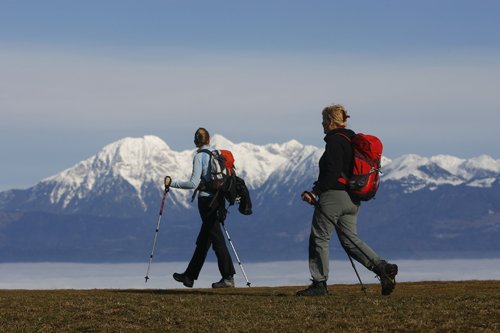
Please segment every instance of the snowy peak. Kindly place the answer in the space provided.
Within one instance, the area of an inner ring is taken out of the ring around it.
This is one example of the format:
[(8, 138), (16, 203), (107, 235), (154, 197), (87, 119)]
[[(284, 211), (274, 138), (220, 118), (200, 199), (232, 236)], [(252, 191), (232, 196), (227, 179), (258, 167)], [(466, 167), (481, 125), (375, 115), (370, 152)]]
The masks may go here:
[(231, 150), (235, 145), (236, 144), (221, 135), (217, 134), (216, 134), (212, 136), (210, 140), (211, 146), (217, 147), (220, 149), (226, 149)]
[(104, 147), (97, 155), (99, 159), (107, 163), (115, 162), (136, 163), (144, 160), (148, 160), (152, 157), (158, 155), (158, 152), (167, 152), (171, 150), (166, 143), (158, 137), (154, 136), (146, 136), (139, 138), (125, 138)]
[(50, 194), (50, 201), (54, 204), (59, 204), (66, 208), (74, 200), (83, 198), (94, 192), (104, 191), (119, 179), (132, 186), (139, 198), (142, 198), (142, 186), (147, 182), (155, 182), (166, 174), (165, 166), (176, 162), (172, 159), (171, 150), (165, 142), (156, 136), (145, 136), (140, 138), (125, 138), (107, 145), (95, 155), (58, 174), (43, 180), (36, 186), (40, 187), (48, 185), (52, 187)]
[[(162, 180), (167, 174), (176, 180), (188, 180), (191, 175), (194, 149), (179, 152), (173, 151), (161, 138), (154, 136), (145, 136), (138, 138), (124, 138), (106, 146), (95, 155), (58, 174), (43, 180), (36, 187), (50, 186), (50, 203), (62, 205), (63, 209), (76, 200), (89, 196), (93, 193), (111, 191), (111, 187), (119, 183), (127, 184), (133, 188), (142, 206), (147, 207), (145, 200), (147, 188), (150, 185), (162, 192)], [(281, 144), (276, 144), (261, 146), (248, 143), (236, 144), (222, 136), (217, 134), (212, 137), (211, 144), (214, 148), (231, 150), (236, 160), (237, 173), (245, 179), (249, 188), (254, 189), (262, 186), (273, 172), (289, 161), (293, 156), (300, 155), (305, 146), (294, 140)], [(184, 206), (188, 205), (189, 191), (175, 191), (172, 195), (174, 202)]]
[(459, 185), (463, 184), (482, 187), (492, 185), (498, 177), (500, 172), (500, 161), (484, 155), (466, 160), (447, 155), (439, 155), (428, 158), (419, 156), (414, 154), (408, 154), (394, 160), (384, 165), (384, 172), (383, 179), (401, 182), (402, 186), (406, 188), (408, 193), (414, 191), (430, 186), (449, 185)]
[(496, 173), (500, 173), (500, 160), (495, 160), (491, 157), (487, 155), (483, 155), (464, 161), (463, 165), (464, 169), (472, 171), (480, 171)]
[[(70, 186), (77, 186), (85, 182), (89, 185), (89, 189), (91, 189), (96, 178), (104, 175), (116, 177), (121, 177), (128, 180), (132, 184), (139, 179), (147, 180), (150, 176), (156, 165), (168, 163), (171, 150), (165, 142), (156, 136), (145, 136), (141, 138), (125, 138), (106, 146), (94, 156), (87, 159), (68, 169), (54, 176), (45, 179), (41, 182), (56, 182)], [(140, 188), (139, 184), (136, 184), (135, 188)]]

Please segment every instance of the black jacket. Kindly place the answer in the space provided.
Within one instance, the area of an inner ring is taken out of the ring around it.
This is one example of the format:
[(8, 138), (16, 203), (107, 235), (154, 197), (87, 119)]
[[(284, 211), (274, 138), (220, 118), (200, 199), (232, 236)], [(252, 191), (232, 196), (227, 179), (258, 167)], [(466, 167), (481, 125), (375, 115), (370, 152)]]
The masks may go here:
[(317, 195), (328, 190), (347, 190), (346, 186), (338, 181), (343, 175), (348, 178), (352, 175), (353, 159), (353, 151), (350, 141), (340, 134), (342, 134), (350, 138), (352, 138), (355, 134), (352, 130), (343, 128), (338, 128), (327, 133), (324, 139), (326, 143), (325, 151), (319, 161), (319, 175), (318, 179), (314, 184), (313, 190)]
[(238, 209), (241, 214), (246, 215), (251, 215), (252, 213), (252, 204), (249, 191), (244, 181), (244, 180), (239, 177), (236, 177), (236, 192), (237, 194), (240, 198), (239, 208)]

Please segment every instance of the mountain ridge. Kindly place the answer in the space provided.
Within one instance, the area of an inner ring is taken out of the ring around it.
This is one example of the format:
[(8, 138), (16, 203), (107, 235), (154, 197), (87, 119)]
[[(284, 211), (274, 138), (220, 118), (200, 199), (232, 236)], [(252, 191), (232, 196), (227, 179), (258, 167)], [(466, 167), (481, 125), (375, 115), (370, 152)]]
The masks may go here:
[[(154, 229), (163, 192), (163, 179), (167, 174), (176, 179), (187, 180), (191, 174), (194, 149), (177, 152), (157, 136), (145, 136), (138, 138), (125, 138), (107, 145), (96, 154), (24, 190), (11, 190), (0, 192), (0, 260), (47, 261), (134, 261), (143, 259), (144, 251), (150, 251), (151, 233)], [(500, 255), (500, 246), (497, 241), (500, 236), (500, 161), (484, 155), (469, 159), (462, 159), (448, 155), (425, 157), (409, 154), (395, 159), (383, 158), (383, 173), (380, 188), (375, 199), (362, 205), (358, 223), (361, 238), (386, 256), (422, 258), (432, 253), (436, 256), (471, 256)], [(220, 149), (230, 149), (235, 156), (237, 172), (246, 182), (251, 192), (254, 215), (242, 216), (234, 208), (229, 207), (228, 224), (233, 239), (238, 240), (238, 246), (249, 260), (283, 260), (306, 258), (308, 237), (313, 209), (299, 199), (303, 190), (310, 189), (318, 174), (318, 162), (324, 149), (291, 140), (280, 144), (256, 145), (248, 142), (234, 143), (222, 136), (215, 135), (212, 142)], [(185, 260), (184, 254), (190, 251), (200, 224), (195, 202), (191, 202), (191, 191), (172, 189), (167, 196), (164, 221), (167, 238), (158, 248), (158, 255), (165, 260)], [(331, 255), (337, 258), (343, 254), (338, 244), (332, 242)]]
[[(144, 189), (151, 186), (162, 192), (162, 180), (167, 174), (174, 179), (189, 179), (195, 150), (174, 151), (160, 138), (150, 134), (139, 138), (127, 137), (107, 145), (94, 155), (57, 174), (43, 179), (28, 190), (44, 187), (44, 191), (50, 191), (49, 200), (51, 204), (59, 207), (63, 210), (71, 206), (72, 202), (83, 199), (94, 192), (107, 191), (105, 184), (120, 181), (132, 187), (143, 210), (148, 210)], [(281, 144), (256, 145), (246, 142), (237, 144), (216, 133), (212, 139), (213, 145), (220, 149), (230, 149), (235, 157), (238, 175), (245, 179), (248, 187), (253, 190), (263, 188), (271, 193), (277, 182), (296, 183), (305, 178), (310, 178), (313, 182), (317, 171), (317, 162), (322, 153), (323, 149), (309, 145), (304, 145), (294, 139)], [(448, 155), (438, 155), (426, 158), (415, 154), (408, 154), (394, 159), (382, 158), (382, 181), (394, 180), (400, 182), (408, 193), (426, 188), (449, 184), (455, 186), (465, 184), (469, 186), (484, 187), (492, 186), (500, 173), (500, 162), (487, 155), (483, 155), (469, 159), (463, 159)], [(175, 191), (174, 200), (177, 205), (187, 208), (190, 197), (185, 191)], [(266, 184), (269, 179), (273, 180)]]

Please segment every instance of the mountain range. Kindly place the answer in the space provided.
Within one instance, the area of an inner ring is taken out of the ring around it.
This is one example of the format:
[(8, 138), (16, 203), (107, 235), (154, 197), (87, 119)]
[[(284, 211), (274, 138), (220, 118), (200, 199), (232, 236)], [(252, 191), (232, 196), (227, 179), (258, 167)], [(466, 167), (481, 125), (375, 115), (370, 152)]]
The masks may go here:
[[(28, 189), (16, 189), (0, 192), (0, 261), (80, 261), (95, 262), (118, 261), (141, 261), (148, 257), (159, 211), (163, 189), (163, 178), (167, 175), (179, 180), (189, 180), (195, 150), (175, 151), (157, 136), (121, 139), (106, 146), (96, 154), (57, 174), (42, 180)], [(500, 234), (500, 161), (486, 155), (468, 159), (445, 155), (426, 157), (410, 154), (392, 160), (384, 157), (382, 162), (383, 176), (376, 199), (362, 204), (358, 225), (359, 235), (383, 256), (393, 258), (478, 257), (500, 256), (500, 246), (497, 241)], [(226, 224), (241, 257), (251, 261), (306, 259), (312, 208), (300, 200), (300, 192), (310, 189), (318, 173), (318, 161), (324, 149), (293, 140), (280, 144), (257, 145), (250, 143), (234, 143), (220, 135), (214, 135), (211, 142), (217, 148), (231, 150), (236, 160), (236, 171), (249, 187), (254, 207), (252, 216), (242, 216), (231, 206)], [(168, 194), (155, 257), (159, 260), (189, 260), (200, 224), (195, 202), (191, 202), (191, 191), (172, 189)], [(332, 257), (345, 257), (337, 241), (331, 241)]]

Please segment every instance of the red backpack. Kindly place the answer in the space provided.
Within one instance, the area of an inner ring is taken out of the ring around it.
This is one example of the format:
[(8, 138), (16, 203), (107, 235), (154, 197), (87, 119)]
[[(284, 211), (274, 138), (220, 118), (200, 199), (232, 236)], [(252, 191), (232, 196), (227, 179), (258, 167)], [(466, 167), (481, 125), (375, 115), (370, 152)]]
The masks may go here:
[(359, 133), (350, 138), (344, 134), (336, 133), (350, 141), (353, 149), (353, 166), (352, 175), (349, 179), (345, 178), (339, 178), (338, 181), (343, 184), (348, 185), (348, 191), (357, 198), (362, 201), (367, 201), (371, 199), (375, 196), (379, 185), (381, 169), (381, 161), (383, 146), (381, 141), (376, 136)]
[(210, 189), (215, 191), (224, 188), (229, 178), (235, 175), (234, 168), (234, 158), (231, 151), (225, 150), (215, 150), (211, 151), (203, 148), (200, 152), (204, 152), (210, 155), (210, 163), (209, 170), (210, 178), (209, 182), (205, 185)]
[(192, 201), (195, 199), (197, 192), (201, 190), (211, 192), (217, 194), (212, 201), (211, 206), (219, 193), (221, 193), (224, 197), (231, 205), (235, 203), (237, 196), (236, 181), (237, 177), (236, 176), (234, 163), (235, 161), (231, 151), (227, 150), (215, 150), (201, 149), (199, 152), (207, 153), (210, 157), (207, 179), (202, 180), (197, 189), (193, 192)]

